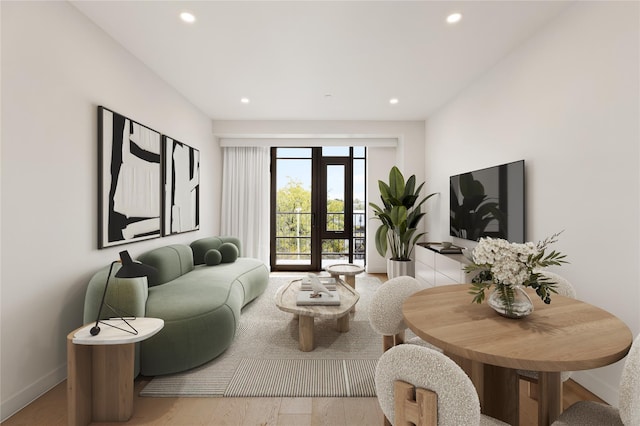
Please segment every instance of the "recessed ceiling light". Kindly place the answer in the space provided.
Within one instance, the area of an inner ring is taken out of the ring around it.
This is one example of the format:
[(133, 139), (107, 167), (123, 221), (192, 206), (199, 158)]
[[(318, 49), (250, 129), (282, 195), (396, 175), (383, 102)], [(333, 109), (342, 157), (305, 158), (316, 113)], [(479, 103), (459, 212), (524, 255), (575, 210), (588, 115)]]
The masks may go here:
[(180, 15), (180, 17), (183, 21), (187, 23), (191, 23), (195, 22), (196, 19), (194, 15), (188, 12), (182, 12)]
[(389, 101), (389, 103), (393, 105), (398, 104), (399, 100), (396, 98), (391, 98)]
[(245, 97), (244, 97), (240, 99), (241, 103), (246, 104), (250, 103), (250, 99)]
[(448, 15), (446, 19), (447, 23), (452, 24), (459, 22), (462, 18), (462, 14), (460, 13), (453, 13), (449, 15)]

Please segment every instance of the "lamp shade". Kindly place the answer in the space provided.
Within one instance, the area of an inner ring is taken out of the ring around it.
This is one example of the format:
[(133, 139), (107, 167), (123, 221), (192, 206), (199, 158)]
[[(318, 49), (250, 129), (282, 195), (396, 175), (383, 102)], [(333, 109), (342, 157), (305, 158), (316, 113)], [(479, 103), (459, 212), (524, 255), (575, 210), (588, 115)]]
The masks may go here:
[(157, 273), (156, 268), (138, 262), (134, 262), (127, 251), (123, 251), (119, 253), (122, 264), (122, 266), (115, 275), (116, 277), (121, 278), (136, 278), (145, 276), (149, 278), (154, 277)]

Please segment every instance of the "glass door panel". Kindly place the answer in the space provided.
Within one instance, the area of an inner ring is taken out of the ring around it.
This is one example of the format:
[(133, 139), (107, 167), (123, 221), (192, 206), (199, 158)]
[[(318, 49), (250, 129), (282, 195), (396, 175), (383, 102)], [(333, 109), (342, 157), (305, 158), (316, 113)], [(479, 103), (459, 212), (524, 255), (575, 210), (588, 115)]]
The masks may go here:
[(309, 269), (312, 264), (312, 227), (313, 223), (312, 206), (312, 150), (308, 148), (277, 148), (275, 175), (275, 198), (272, 189), (272, 211), (275, 204), (275, 219), (272, 223), (272, 232), (274, 236), (271, 249), (272, 253), (272, 265), (279, 266), (285, 265), (294, 269)]
[(326, 168), (326, 186), (327, 188), (325, 201), (326, 209), (325, 231), (330, 232), (345, 232), (344, 210), (345, 189), (345, 167), (342, 165), (328, 165)]
[(322, 174), (322, 181), (320, 186), (322, 202), (321, 247), (322, 258), (321, 263), (322, 268), (338, 263), (351, 263), (351, 225), (352, 221), (351, 214), (352, 209), (351, 200), (352, 189), (351, 164), (348, 146), (346, 150), (347, 156), (338, 157), (337, 155), (342, 147), (329, 147), (333, 149), (322, 150), (326, 155), (321, 158)]

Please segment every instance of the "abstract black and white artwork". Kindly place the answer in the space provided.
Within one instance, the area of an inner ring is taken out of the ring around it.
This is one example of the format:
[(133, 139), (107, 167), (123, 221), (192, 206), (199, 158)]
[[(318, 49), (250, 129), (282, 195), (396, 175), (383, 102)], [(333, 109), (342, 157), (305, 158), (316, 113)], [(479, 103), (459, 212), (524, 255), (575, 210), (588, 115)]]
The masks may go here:
[(197, 230), (199, 229), (200, 154), (198, 150), (164, 135), (164, 235), (168, 235)]
[(160, 237), (161, 231), (161, 134), (128, 118), (103, 107), (98, 107), (98, 114), (100, 195), (99, 204), (100, 219), (99, 230), (99, 248), (103, 248), (126, 243)]

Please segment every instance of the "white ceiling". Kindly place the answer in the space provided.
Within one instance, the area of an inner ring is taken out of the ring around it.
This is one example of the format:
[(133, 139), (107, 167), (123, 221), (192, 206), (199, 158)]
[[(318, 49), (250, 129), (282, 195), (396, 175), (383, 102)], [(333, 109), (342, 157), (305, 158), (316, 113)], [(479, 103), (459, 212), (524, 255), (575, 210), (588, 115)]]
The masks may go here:
[[(550, 1), (478, 1), (255, 1), (194, 1), (73, 1), (72, 4), (212, 119), (281, 120), (423, 120), (569, 6), (572, 2)], [(463, 13), (463, 20), (455, 25), (446, 24), (445, 17), (454, 10)], [(181, 11), (191, 11), (197, 18), (195, 24), (185, 24), (178, 16)], [(400, 99), (397, 105), (388, 104), (391, 97)], [(240, 103), (242, 97), (250, 97), (250, 104)]]

